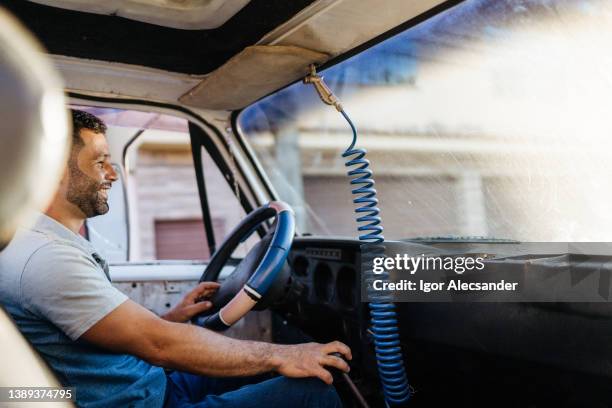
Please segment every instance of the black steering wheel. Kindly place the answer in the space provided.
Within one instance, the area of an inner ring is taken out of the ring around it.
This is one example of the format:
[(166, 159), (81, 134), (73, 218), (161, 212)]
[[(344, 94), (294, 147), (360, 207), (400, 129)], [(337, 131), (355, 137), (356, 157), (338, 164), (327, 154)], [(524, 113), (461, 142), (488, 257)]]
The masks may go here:
[(199, 281), (217, 281), (223, 268), (238, 245), (243, 242), (266, 220), (275, 217), (273, 227), (248, 253), (237, 266), (231, 275), (227, 277), (211, 299), (213, 307), (204, 314), (193, 319), (195, 323), (216, 331), (228, 329), (252, 309), (260, 310), (268, 306), (270, 302), (282, 292), (284, 285), (278, 283), (289, 278), (289, 270), (284, 267), (295, 233), (295, 215), (290, 206), (284, 202), (276, 201), (267, 204), (253, 211), (237, 225), (214, 254)]

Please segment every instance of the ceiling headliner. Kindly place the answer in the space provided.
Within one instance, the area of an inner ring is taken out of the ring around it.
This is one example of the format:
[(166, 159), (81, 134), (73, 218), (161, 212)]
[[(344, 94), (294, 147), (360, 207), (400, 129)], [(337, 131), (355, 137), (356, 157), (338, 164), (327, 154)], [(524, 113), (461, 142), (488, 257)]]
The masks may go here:
[(18, 0), (5, 0), (5, 4), (39, 37), (48, 49), (64, 78), (66, 90), (77, 93), (126, 97), (173, 103), (214, 111), (239, 109), (305, 75), (310, 63), (326, 66), (332, 65), (428, 18), (456, 4), (462, 0), (423, 0), (416, 2), (401, 0), (386, 0), (384, 8), (376, 7), (378, 0), (297, 0), (290, 2), (278, 0), (252, 1), (220, 28), (209, 30), (181, 30), (133, 21), (120, 17), (94, 14), (56, 8)]
[(248, 46), (253, 45), (266, 34), (288, 20), (314, 0), (278, 0), (252, 1), (243, 8), (219, 28), (207, 30), (181, 30), (135, 21), (120, 17), (88, 13), (57, 8), (20, 0), (3, 0), (2, 5), (10, 10), (36, 35), (51, 54), (137, 65), (190, 74), (207, 74), (222, 65), (233, 56)]

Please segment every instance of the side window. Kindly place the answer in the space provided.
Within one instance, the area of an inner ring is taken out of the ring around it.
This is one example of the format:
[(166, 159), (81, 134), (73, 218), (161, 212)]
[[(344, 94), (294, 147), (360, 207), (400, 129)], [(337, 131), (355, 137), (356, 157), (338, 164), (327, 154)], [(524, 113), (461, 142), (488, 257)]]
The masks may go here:
[(135, 204), (132, 213), (135, 219), (133, 225), (135, 235), (131, 242), (135, 245), (131, 260), (193, 259), (207, 259), (210, 255), (204, 232), (201, 209), (189, 139), (187, 120), (160, 115), (153, 119), (148, 128), (132, 142), (126, 151), (126, 167), (128, 171), (128, 181)]
[[(113, 163), (120, 173), (120, 179), (114, 184), (109, 197), (110, 213), (88, 220), (85, 235), (109, 262), (165, 260), (207, 260), (211, 255), (206, 237), (192, 153), (187, 120), (169, 115), (150, 112), (80, 106), (76, 108), (90, 112), (101, 118), (108, 126), (107, 135)], [(218, 244), (226, 234), (245, 214), (223, 176), (206, 151), (203, 158), (212, 226)]]

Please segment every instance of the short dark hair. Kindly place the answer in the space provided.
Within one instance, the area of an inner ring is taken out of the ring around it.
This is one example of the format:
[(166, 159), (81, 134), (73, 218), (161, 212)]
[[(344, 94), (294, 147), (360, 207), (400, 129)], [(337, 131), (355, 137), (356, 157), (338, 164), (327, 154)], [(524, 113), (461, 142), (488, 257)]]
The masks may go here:
[(94, 115), (84, 111), (73, 109), (71, 109), (73, 130), (72, 145), (74, 147), (80, 147), (84, 144), (79, 132), (83, 129), (93, 130), (96, 133), (106, 134), (107, 128), (103, 121)]

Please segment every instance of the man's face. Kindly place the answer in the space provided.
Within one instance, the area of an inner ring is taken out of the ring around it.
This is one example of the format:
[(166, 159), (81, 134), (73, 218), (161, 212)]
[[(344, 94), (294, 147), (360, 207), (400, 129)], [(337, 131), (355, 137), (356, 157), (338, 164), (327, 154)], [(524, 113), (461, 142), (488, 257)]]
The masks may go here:
[(81, 129), (80, 134), (83, 144), (76, 154), (73, 149), (68, 165), (68, 179), (67, 200), (78, 207), (87, 218), (104, 214), (109, 211), (108, 200), (108, 195), (112, 182), (117, 181), (117, 174), (111, 164), (108, 146), (105, 135), (86, 129)]

